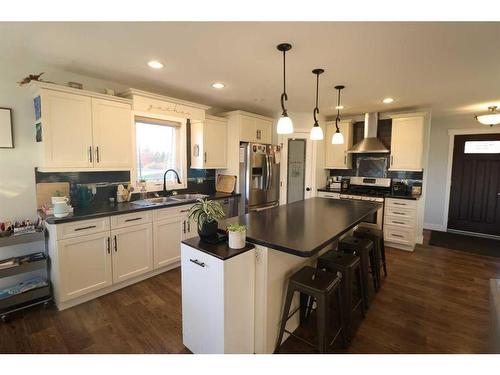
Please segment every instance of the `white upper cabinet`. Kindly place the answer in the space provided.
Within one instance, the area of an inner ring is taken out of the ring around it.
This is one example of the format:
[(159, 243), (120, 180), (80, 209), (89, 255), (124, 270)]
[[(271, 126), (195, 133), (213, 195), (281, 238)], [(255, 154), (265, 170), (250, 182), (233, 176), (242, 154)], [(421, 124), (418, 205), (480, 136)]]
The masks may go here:
[(223, 118), (207, 115), (204, 121), (200, 122), (191, 123), (191, 167), (198, 169), (222, 169), (227, 167), (227, 120)]
[(132, 164), (132, 153), (131, 144), (132, 128), (131, 123), (132, 121), (130, 105), (114, 101), (92, 98), (92, 122), (93, 136), (94, 158), (94, 166), (101, 168), (130, 168)]
[(395, 118), (392, 121), (391, 148), (390, 166), (389, 170), (398, 171), (422, 171), (423, 167), (423, 154), (424, 132), (424, 116), (413, 116), (415, 117)]
[[(230, 141), (247, 142), (253, 143), (272, 144), (272, 134), (273, 120), (264, 116), (242, 111), (233, 111), (222, 114), (224, 117), (228, 118), (230, 130), (229, 132), (230, 136)], [(237, 139), (233, 139), (235, 135)]]
[(352, 169), (352, 161), (351, 154), (347, 154), (347, 150), (352, 147), (353, 139), (353, 126), (351, 120), (344, 120), (339, 123), (340, 131), (344, 138), (344, 144), (331, 144), (332, 137), (336, 130), (335, 121), (327, 122), (326, 125), (325, 150), (325, 169)]
[(130, 100), (46, 83), (34, 84), (36, 108), (40, 108), (35, 120), (37, 130), (36, 139), (39, 150), (38, 169), (46, 172), (55, 171), (129, 170), (132, 166), (132, 116)]
[(52, 168), (91, 168), (93, 164), (92, 143), (92, 110), (90, 97), (55, 91), (45, 90), (40, 94), (41, 110), (41, 117), (35, 122), (42, 128), (38, 131), (37, 140), (41, 147), (39, 151), (40, 163), (39, 167)]

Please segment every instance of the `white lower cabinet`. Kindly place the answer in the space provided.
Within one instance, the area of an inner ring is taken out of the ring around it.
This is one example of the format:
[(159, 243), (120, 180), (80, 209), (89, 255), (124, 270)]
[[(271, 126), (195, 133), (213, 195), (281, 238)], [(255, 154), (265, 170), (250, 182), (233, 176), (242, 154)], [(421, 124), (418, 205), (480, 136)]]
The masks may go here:
[(201, 354), (241, 353), (248, 354), (254, 353), (254, 297), (255, 275), (255, 250), (253, 249), (225, 260), (220, 259), (185, 244), (181, 244), (182, 306), (183, 344), (194, 353)]
[(413, 251), (415, 247), (417, 235), (417, 218), (418, 208), (417, 201), (413, 200), (393, 198), (385, 198), (383, 233), (384, 231), (384, 242), (386, 246), (388, 246), (404, 250)]
[(185, 219), (181, 216), (164, 219), (153, 223), (154, 249), (154, 268), (156, 269), (171, 264), (180, 260), (180, 252), (181, 242), (183, 238), (183, 230), (185, 223)]
[(60, 274), (59, 290), (59, 297), (61, 301), (66, 301), (103, 288), (111, 285), (113, 281), (112, 270), (111, 255), (109, 246), (110, 236), (109, 232), (102, 232), (58, 241), (58, 269), (52, 269), (52, 273), (57, 272)]
[(117, 283), (145, 273), (153, 269), (152, 223), (140, 225), (112, 230), (111, 235), (113, 243), (112, 259), (113, 263), (113, 282)]

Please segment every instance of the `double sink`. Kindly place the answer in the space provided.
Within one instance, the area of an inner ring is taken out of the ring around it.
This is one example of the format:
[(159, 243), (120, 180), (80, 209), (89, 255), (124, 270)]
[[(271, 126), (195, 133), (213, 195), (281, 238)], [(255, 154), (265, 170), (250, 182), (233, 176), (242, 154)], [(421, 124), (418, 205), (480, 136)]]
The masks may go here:
[(185, 194), (179, 194), (166, 197), (149, 198), (130, 202), (130, 203), (141, 206), (156, 206), (174, 204), (181, 202), (197, 201), (197, 199), (209, 197), (207, 195), (195, 193), (187, 193)]

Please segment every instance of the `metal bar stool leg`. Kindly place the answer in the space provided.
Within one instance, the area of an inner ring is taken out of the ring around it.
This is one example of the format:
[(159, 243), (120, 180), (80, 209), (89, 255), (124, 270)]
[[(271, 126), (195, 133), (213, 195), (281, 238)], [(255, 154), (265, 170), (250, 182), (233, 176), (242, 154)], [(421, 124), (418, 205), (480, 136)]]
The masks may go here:
[[(366, 301), (366, 291), (365, 293), (362, 277), (362, 271), (360, 267), (358, 267), (356, 271), (356, 274), (360, 297), (362, 301)], [(361, 312), (364, 319), (366, 315), (365, 302), (361, 303)]]
[(317, 324), (318, 346), (320, 353), (325, 353), (327, 349), (326, 323), (328, 314), (328, 303), (326, 303), (326, 295), (321, 295), (316, 300)]
[(274, 353), (278, 353), (280, 348), (284, 333), (286, 325), (288, 318), (290, 308), (295, 290), (291, 287), (289, 286), (287, 290), (287, 293), (281, 321), (279, 334), (278, 337)]

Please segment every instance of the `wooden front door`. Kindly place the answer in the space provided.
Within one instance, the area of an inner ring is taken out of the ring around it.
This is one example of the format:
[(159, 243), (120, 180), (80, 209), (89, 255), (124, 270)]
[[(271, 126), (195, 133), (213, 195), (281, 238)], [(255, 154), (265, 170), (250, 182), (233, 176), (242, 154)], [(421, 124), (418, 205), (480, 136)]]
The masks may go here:
[(500, 133), (498, 134), (464, 135), (455, 136), (455, 142), (454, 146), (448, 229), (495, 235), (500, 235)]

